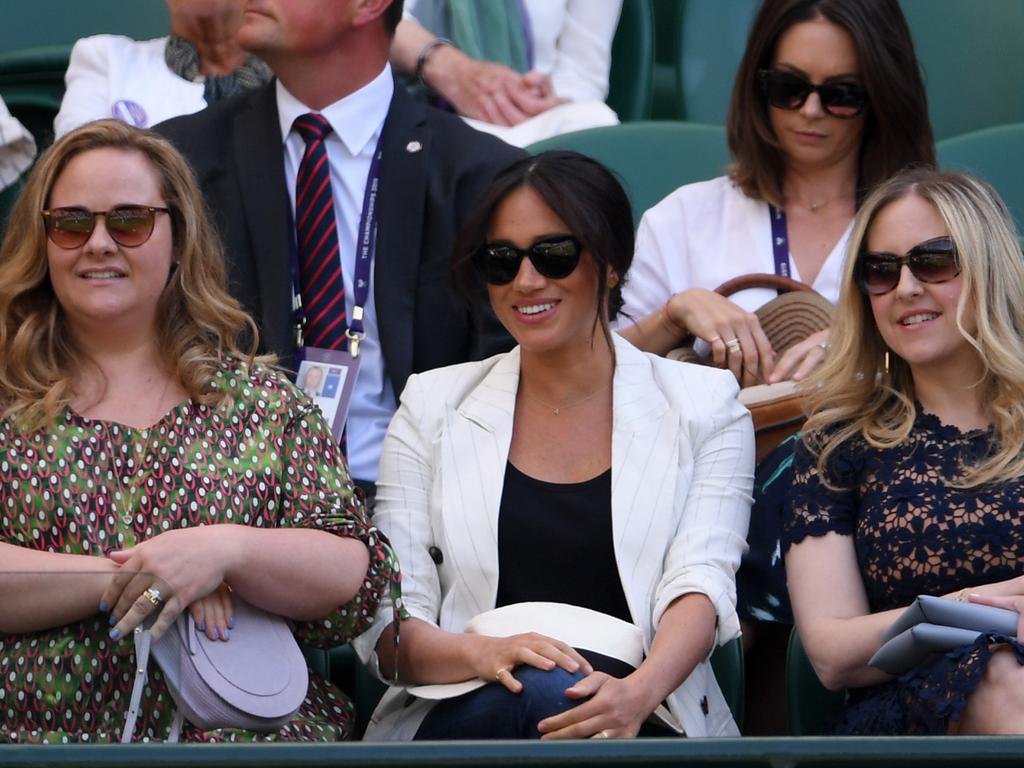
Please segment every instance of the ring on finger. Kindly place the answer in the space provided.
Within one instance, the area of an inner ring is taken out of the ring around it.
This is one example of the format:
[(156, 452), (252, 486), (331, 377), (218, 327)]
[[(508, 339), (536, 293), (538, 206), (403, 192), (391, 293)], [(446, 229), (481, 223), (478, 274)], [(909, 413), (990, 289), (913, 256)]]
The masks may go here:
[(503, 674), (509, 674), (510, 670), (507, 668), (500, 668), (495, 674), (494, 678), (496, 682), (501, 682), (501, 678)]
[(725, 346), (729, 352), (734, 353), (740, 352), (741, 348), (741, 344), (738, 338), (734, 338), (725, 342)]
[(602, 730), (594, 734), (593, 738), (598, 739), (607, 739), (611, 737), (607, 730)]
[(148, 600), (154, 607), (160, 607), (163, 602), (159, 589), (152, 587), (148, 587), (141, 595)]

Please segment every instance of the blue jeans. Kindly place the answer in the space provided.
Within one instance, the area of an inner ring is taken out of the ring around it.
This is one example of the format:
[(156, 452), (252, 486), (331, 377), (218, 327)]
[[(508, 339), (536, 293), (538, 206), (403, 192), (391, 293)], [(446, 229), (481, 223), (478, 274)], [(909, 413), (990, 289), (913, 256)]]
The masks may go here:
[(541, 735), (536, 726), (541, 720), (568, 710), (582, 701), (567, 699), (564, 691), (584, 677), (580, 672), (570, 673), (558, 667), (551, 671), (546, 671), (522, 664), (511, 673), (523, 686), (522, 692), (515, 694), (499, 683), (491, 683), (464, 695), (439, 702), (427, 715), (416, 734), (415, 740), (490, 739), (539, 739)]

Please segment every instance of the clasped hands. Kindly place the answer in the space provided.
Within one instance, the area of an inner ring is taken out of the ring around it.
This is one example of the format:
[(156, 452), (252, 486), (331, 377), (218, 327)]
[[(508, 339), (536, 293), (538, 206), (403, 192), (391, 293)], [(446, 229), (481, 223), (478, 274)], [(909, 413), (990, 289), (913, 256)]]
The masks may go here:
[(212, 640), (228, 640), (234, 623), (231, 590), (225, 582), (225, 553), (217, 530), (219, 525), (167, 531), (128, 549), (112, 551), (107, 557), (118, 566), (101, 597), (99, 609), (110, 614), (110, 639), (117, 640), (128, 635), (152, 615), (157, 615), (151, 630), (155, 639), (159, 639), (185, 609), (189, 610), (198, 628)]
[(481, 679), (493, 679), (518, 695), (523, 689), (523, 684), (512, 675), (514, 668), (524, 663), (548, 672), (558, 666), (571, 673), (580, 672), (586, 676), (565, 690), (566, 698), (583, 702), (568, 710), (543, 720), (538, 725), (543, 739), (576, 738), (627, 738), (636, 736), (643, 723), (659, 702), (650, 702), (646, 692), (628, 678), (619, 679), (594, 670), (588, 661), (568, 644), (537, 633), (526, 633), (503, 638), (481, 636), (471, 663)]

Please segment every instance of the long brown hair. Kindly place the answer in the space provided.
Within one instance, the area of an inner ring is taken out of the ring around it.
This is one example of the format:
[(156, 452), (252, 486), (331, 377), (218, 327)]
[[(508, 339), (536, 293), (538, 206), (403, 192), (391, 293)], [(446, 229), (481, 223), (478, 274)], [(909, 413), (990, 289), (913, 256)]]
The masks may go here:
[(769, 119), (769, 108), (759, 85), (758, 70), (771, 67), (779, 39), (792, 25), (822, 17), (844, 29), (851, 36), (858, 53), (861, 80), (868, 97), (860, 157), (859, 178), (862, 192), (866, 192), (908, 165), (935, 164), (933, 134), (928, 115), (927, 98), (908, 25), (897, 0), (765, 0), (755, 18), (733, 87), (727, 123), (727, 136), (734, 163), (730, 176), (746, 195), (781, 207), (784, 158)]
[(77, 346), (49, 280), (46, 235), (40, 211), (46, 208), (52, 188), (71, 158), (94, 149), (111, 148), (141, 153), (157, 173), (166, 206), (170, 211), (174, 260), (178, 264), (162, 293), (157, 308), (157, 345), (164, 363), (192, 399), (212, 406), (221, 403), (225, 394), (209, 387), (225, 355), (236, 356), (250, 364), (257, 344), (255, 324), (227, 292), (223, 251), (188, 163), (169, 142), (149, 131), (140, 130), (112, 119), (89, 123), (63, 136), (39, 158), (11, 214), (6, 237), (0, 249), (0, 408), (4, 417), (16, 417), (29, 429), (53, 424), (57, 414), (73, 400), (72, 379), (84, 367), (92, 364)]

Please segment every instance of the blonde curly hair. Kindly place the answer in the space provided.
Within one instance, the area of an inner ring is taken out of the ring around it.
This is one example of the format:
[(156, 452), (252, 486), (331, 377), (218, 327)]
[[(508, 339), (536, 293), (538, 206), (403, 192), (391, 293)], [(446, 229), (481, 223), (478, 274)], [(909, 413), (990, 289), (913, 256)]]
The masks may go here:
[(149, 131), (138, 129), (112, 119), (91, 122), (65, 135), (40, 156), (11, 214), (5, 239), (0, 251), (0, 414), (15, 418), (28, 429), (49, 426), (74, 397), (72, 381), (82, 368), (93, 364), (76, 343), (49, 280), (47, 253), (47, 237), (40, 212), (47, 208), (53, 186), (71, 159), (94, 149), (109, 148), (141, 153), (156, 172), (171, 221), (175, 268), (159, 299), (157, 311), (158, 350), (164, 362), (191, 399), (212, 406), (220, 405), (226, 394), (209, 386), (226, 355), (234, 356), (247, 364), (253, 362), (257, 341), (256, 325), (226, 290), (226, 273), (222, 248), (193, 175), (186, 161), (168, 141)]
[[(963, 337), (977, 352), (983, 371), (978, 387), (994, 432), (993, 450), (974, 465), (965, 467), (959, 477), (947, 479), (954, 487), (967, 488), (1016, 479), (1024, 472), (1024, 259), (1014, 222), (1004, 203), (987, 183), (969, 174), (917, 168), (900, 173), (874, 190), (857, 214), (849, 245), (829, 350), (824, 362), (804, 386), (810, 415), (804, 427), (804, 443), (817, 454), (819, 475), (828, 483), (827, 464), (832, 453), (847, 440), (860, 436), (873, 448), (893, 447), (908, 439), (915, 417), (913, 376), (907, 363), (892, 353), (888, 371), (883, 363), (887, 347), (875, 324), (868, 298), (860, 291), (855, 279), (855, 264), (878, 212), (894, 201), (912, 195), (933, 204), (958, 249), (963, 285), (956, 313), (956, 324)], [(976, 333), (967, 332), (964, 323), (965, 309), (972, 302)]]

